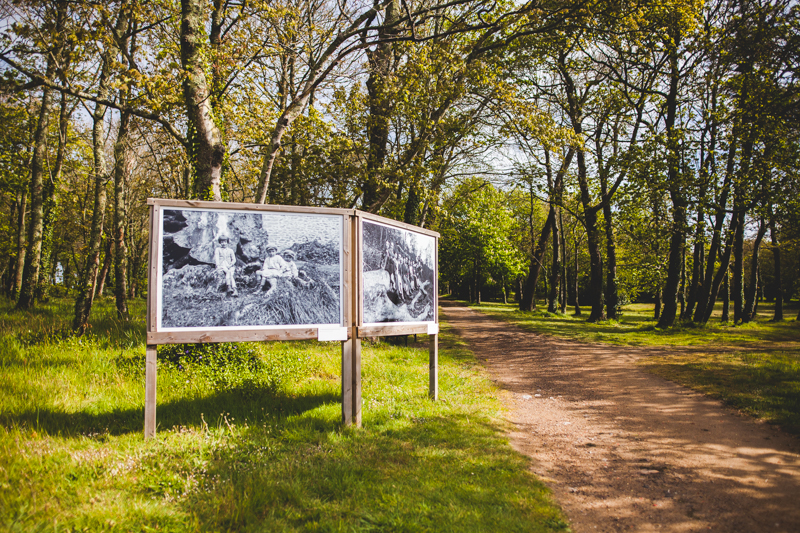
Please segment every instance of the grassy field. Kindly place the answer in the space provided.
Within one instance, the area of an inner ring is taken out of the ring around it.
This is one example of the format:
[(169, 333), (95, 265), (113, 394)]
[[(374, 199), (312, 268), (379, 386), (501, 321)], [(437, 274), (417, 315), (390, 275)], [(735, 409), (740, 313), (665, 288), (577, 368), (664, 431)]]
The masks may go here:
[[(800, 322), (789, 320), (780, 323), (770, 322), (772, 307), (762, 304), (756, 321), (740, 326), (720, 323), (718, 311), (705, 327), (687, 324), (664, 330), (655, 327), (652, 304), (636, 304), (625, 306), (620, 320), (586, 323), (590, 309), (584, 308), (582, 317), (574, 317), (571, 311), (568, 315), (554, 315), (540, 312), (524, 313), (511, 304), (489, 302), (471, 306), (485, 313), (511, 322), (531, 331), (587, 342), (596, 342), (619, 345), (653, 347), (651, 355), (640, 359), (639, 364), (656, 374), (718, 398), (732, 406), (753, 416), (779, 425), (789, 432), (800, 435)], [(796, 309), (784, 314), (794, 319)]]
[[(366, 343), (363, 352), (363, 429), (344, 429), (340, 423), (340, 344), (309, 342), (227, 345), (203, 350), (160, 349), (157, 440), (143, 441), (144, 365), (143, 320), (125, 326), (115, 320), (112, 302), (98, 303), (90, 336), (71, 338), (66, 327), (73, 303), (59, 300), (32, 313), (14, 313), (8, 300), (0, 303), (0, 531), (567, 531), (569, 526), (542, 483), (529, 473), (527, 460), (509, 448), (504, 435), (498, 394), (473, 357), (445, 327), (441, 336), (439, 403), (427, 400), (427, 350), (422, 344), (405, 347)], [(143, 303), (134, 301), (133, 315), (143, 317)]]

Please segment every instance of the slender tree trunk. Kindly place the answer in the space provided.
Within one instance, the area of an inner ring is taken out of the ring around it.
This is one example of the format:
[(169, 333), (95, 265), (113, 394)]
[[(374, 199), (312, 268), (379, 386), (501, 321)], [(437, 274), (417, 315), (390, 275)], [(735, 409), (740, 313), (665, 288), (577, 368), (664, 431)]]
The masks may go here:
[(574, 316), (581, 316), (582, 314), (579, 301), (579, 244), (576, 238), (575, 244), (574, 257), (574, 289), (575, 293), (574, 304)]
[(677, 108), (678, 82), (680, 75), (679, 67), (678, 48), (681, 36), (679, 28), (675, 25), (671, 28), (672, 40), (670, 52), (670, 88), (666, 100), (667, 160), (668, 186), (673, 207), (672, 212), (672, 223), (667, 278), (663, 292), (664, 308), (658, 323), (658, 328), (667, 328), (673, 326), (677, 313), (677, 296), (680, 283), (682, 268), (682, 254), (685, 244), (686, 220), (686, 211), (687, 203), (683, 191), (683, 185), (679, 170), (680, 148), (675, 123)]
[[(604, 222), (604, 226), (606, 237), (606, 308), (607, 318), (615, 320), (618, 318), (619, 297), (618, 293), (618, 289), (616, 281), (617, 267), (616, 244), (613, 230), (611, 206), (609, 201), (603, 201)], [(604, 180), (601, 186), (602, 193), (604, 197), (607, 195), (607, 188)]]
[(695, 233), (692, 260), (692, 274), (689, 286), (689, 292), (686, 307), (681, 316), (687, 320), (691, 318), (702, 286), (704, 282), (705, 244), (705, 223), (704, 218), (705, 214), (702, 205), (703, 201), (702, 198), (698, 210), (698, 221), (695, 229)]
[[(41, 271), (48, 274), (52, 269), (51, 261), (53, 253), (53, 237), (56, 223), (60, 214), (59, 193), (63, 164), (65, 157), (67, 136), (71, 112), (68, 108), (68, 102), (66, 94), (62, 93), (59, 118), (59, 136), (56, 161), (50, 177), (45, 183), (43, 197), (44, 211), (41, 265)], [(36, 297), (41, 301), (47, 301), (50, 282), (48, 275), (40, 276)]]
[(122, 111), (121, 115), (117, 139), (114, 150), (115, 154), (114, 179), (114, 228), (113, 232), (114, 252), (114, 266), (115, 298), (118, 317), (125, 321), (129, 320), (129, 313), (127, 303), (127, 281), (126, 277), (128, 258), (128, 253), (125, 236), (127, 213), (125, 198), (126, 192), (126, 176), (129, 163), (129, 132), (130, 114)]
[(25, 262), (25, 257), (27, 252), (26, 239), (26, 220), (27, 198), (27, 190), (23, 189), (19, 194), (19, 206), (17, 220), (18, 229), (17, 240), (17, 251), (14, 280), (12, 290), (12, 297), (17, 298), (19, 297), (23, 281), (23, 274)]
[[(27, 250), (24, 256), (24, 264), (17, 305), (17, 309), (29, 309), (34, 306), (36, 289), (39, 283), (44, 225), (44, 175), (47, 162), (47, 137), (53, 93), (52, 89), (44, 86), (43, 90), (39, 118), (34, 138), (34, 145), (31, 163), (31, 179), (30, 183), (31, 203), (30, 221), (28, 229)], [(56, 70), (56, 59), (48, 55), (47, 78), (52, 79)]]
[(578, 176), (584, 213), (585, 223), (587, 234), (587, 242), (590, 259), (590, 303), (592, 307), (588, 322), (594, 322), (605, 319), (603, 295), (603, 266), (599, 234), (597, 226), (597, 210), (590, 205), (590, 201), (584, 151), (579, 150), (577, 155), (578, 163)]
[[(599, 234), (597, 227), (597, 208), (591, 204), (591, 194), (588, 183), (584, 148), (577, 150), (578, 178), (581, 202), (584, 212), (584, 222), (587, 235), (587, 243), (590, 260), (590, 301), (592, 308), (588, 321), (593, 322), (605, 319), (603, 295), (603, 268)], [(559, 69), (564, 83), (568, 106), (567, 111), (569, 115), (573, 130), (578, 137), (582, 136), (582, 105), (578, 98), (574, 82), (566, 66), (566, 54), (562, 52), (559, 57)]]
[(781, 268), (781, 252), (779, 240), (776, 231), (776, 227), (774, 217), (770, 216), (769, 225), (773, 256), (774, 269), (775, 299), (775, 303), (773, 321), (783, 321), (783, 295)]
[(738, 225), (734, 233), (733, 248), (733, 254), (734, 258), (730, 285), (734, 307), (733, 320), (735, 324), (739, 323), (743, 318), (744, 302), (744, 289), (743, 284), (744, 270), (744, 252), (743, 247), (744, 235), (744, 217), (743, 208), (740, 202), (734, 201), (734, 211), (739, 213), (739, 216), (742, 223)]
[(562, 255), (561, 266), (561, 275), (562, 283), (561, 283), (559, 312), (562, 314), (566, 314), (567, 301), (568, 283), (567, 270), (568, 260), (565, 235), (564, 236), (563, 214), (563, 210), (559, 208), (559, 225), (560, 229), (559, 233), (560, 239), (560, 247)]
[[(522, 298), (520, 302), (520, 310), (525, 311), (534, 311), (536, 307), (535, 292), (548, 240), (555, 225), (555, 210), (552, 203), (549, 212), (541, 233), (533, 250), (527, 278), (525, 284)], [(567, 153), (555, 178), (551, 191), (556, 191), (561, 190), (564, 177), (575, 153), (574, 149), (570, 148)]]
[(725, 323), (729, 322), (730, 304), (730, 275), (729, 270), (730, 269), (726, 268), (724, 274), (724, 279), (722, 291), (723, 291), (723, 301), (721, 318), (721, 322)]
[[(96, 104), (93, 116), (93, 155), (94, 201), (91, 227), (86, 259), (76, 299), (73, 329), (82, 335), (86, 330), (93, 302), (99, 267), (107, 196), (106, 185), (109, 177), (107, 173), (104, 149), (104, 129), (106, 105)], [(108, 63), (104, 62), (100, 79), (100, 90), (102, 95), (106, 90), (106, 82)]]
[(662, 299), (661, 288), (659, 287), (656, 291), (655, 296), (654, 319), (658, 321), (660, 319), (662, 310)]
[(183, 90), (190, 127), (191, 154), (195, 172), (195, 195), (199, 199), (221, 201), (222, 169), (226, 150), (223, 143), (221, 133), (216, 123), (211, 94), (205, 70), (209, 48), (206, 44), (206, 2), (202, 0), (181, 0), (181, 63), (184, 71)]
[(767, 229), (765, 221), (761, 219), (758, 232), (753, 244), (753, 250), (751, 258), (751, 264), (750, 281), (745, 298), (745, 302), (742, 314), (742, 322), (748, 322), (754, 319), (757, 302), (759, 279), (759, 265), (760, 247)]
[[(726, 244), (724, 252), (719, 254), (719, 260), (720, 266), (713, 278), (713, 282), (710, 285), (710, 291), (709, 304), (704, 309), (704, 315), (699, 322), (704, 324), (710, 320), (714, 307), (723, 279), (728, 280), (728, 285), (725, 293), (729, 295), (729, 274), (730, 260), (733, 244), (733, 239), (737, 226), (741, 223), (736, 213), (734, 213), (729, 230), (730, 234)], [(708, 261), (712, 261), (711, 256)]]
[[(369, 147), (366, 169), (366, 177), (363, 187), (362, 206), (367, 209), (378, 201), (381, 193), (381, 181), (380, 174), (385, 162), (389, 137), (389, 131), (393, 100), (390, 96), (391, 78), (394, 68), (394, 43), (385, 41), (379, 43), (374, 51), (368, 52), (370, 73), (366, 83), (368, 98), (369, 113), (367, 121), (367, 136)], [(384, 19), (388, 25), (396, 20), (399, 9), (398, 1), (394, 0), (388, 3), (384, 11)], [(395, 28), (381, 28), (380, 32), (382, 39), (394, 37)]]
[(686, 251), (685, 240), (684, 242), (684, 246), (681, 251), (681, 276), (678, 297), (680, 305), (680, 312), (679, 316), (683, 317), (685, 312), (686, 294)]
[[(722, 279), (723, 271), (727, 271), (729, 258), (725, 260), (725, 264), (714, 275), (715, 262), (721, 246), (722, 234), (728, 201), (728, 197), (732, 186), (739, 140), (742, 133), (742, 119), (736, 113), (729, 141), (728, 151), (726, 159), (726, 168), (722, 186), (718, 200), (715, 216), (715, 223), (710, 248), (708, 253), (703, 286), (701, 287), (694, 316), (694, 322), (704, 324), (710, 319)], [(743, 109), (749, 96), (749, 80), (745, 78), (738, 97), (738, 108)], [(734, 208), (734, 213), (731, 219), (731, 229), (735, 228), (738, 217)], [(728, 248), (725, 253), (725, 257), (730, 257)], [(741, 223), (745, 223), (742, 218)]]
[(94, 291), (94, 298), (96, 298), (103, 295), (104, 290), (108, 275), (110, 271), (113, 260), (112, 247), (113, 243), (111, 239), (107, 239), (104, 256), (103, 265), (98, 276), (96, 285)]
[(546, 148), (545, 153), (545, 162), (547, 171), (551, 184), (551, 199), (550, 209), (553, 213), (553, 225), (552, 263), (548, 301), (548, 312), (553, 313), (557, 313), (559, 291), (561, 278), (561, 255), (560, 251), (561, 237), (559, 211), (561, 210), (556, 206), (561, 204), (561, 197), (560, 190), (555, 190), (552, 180), (552, 169), (550, 161), (550, 152)]

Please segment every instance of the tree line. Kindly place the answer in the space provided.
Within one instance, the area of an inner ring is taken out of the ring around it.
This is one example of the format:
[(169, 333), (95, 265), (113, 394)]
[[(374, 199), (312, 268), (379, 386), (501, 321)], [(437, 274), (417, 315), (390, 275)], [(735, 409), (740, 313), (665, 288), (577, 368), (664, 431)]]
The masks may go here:
[[(775, 319), (797, 289), (798, 8), (789, 1), (637, 2), (572, 1), (489, 2), (484, 0), (339, 2), (316, 0), (121, 0), (99, 3), (81, 0), (5, 1), (0, 56), (4, 68), (0, 89), (0, 190), (2, 194), (0, 279), (3, 291), (26, 310), (60, 290), (75, 295), (74, 330), (85, 332), (94, 299), (112, 286), (120, 319), (129, 319), (127, 300), (145, 292), (148, 228), (147, 196), (356, 208), (441, 231), (441, 282), (455, 292), (477, 300), (488, 288), (507, 298), (516, 291), (521, 309), (532, 310), (544, 284), (551, 313), (590, 304), (590, 321), (617, 317), (622, 303), (644, 294), (655, 296), (660, 328), (685, 320), (707, 323), (715, 302), (729, 293), (735, 322), (751, 321), (762, 292), (775, 299)], [(769, 233), (770, 259), (760, 252)]]

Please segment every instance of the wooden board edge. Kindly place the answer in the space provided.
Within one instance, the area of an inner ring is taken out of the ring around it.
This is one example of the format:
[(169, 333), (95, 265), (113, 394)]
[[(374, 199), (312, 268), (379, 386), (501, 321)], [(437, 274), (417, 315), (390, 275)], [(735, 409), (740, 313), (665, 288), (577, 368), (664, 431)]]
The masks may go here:
[(356, 209), (356, 216), (362, 219), (365, 219), (381, 223), (387, 225), (433, 237), (438, 238), (441, 236), (438, 232), (403, 222), (362, 211)]
[[(258, 330), (216, 331), (207, 332), (199, 331), (157, 332), (148, 332), (146, 343), (155, 345), (166, 344), (205, 343), (228, 342), (250, 342), (317, 339), (318, 335), (318, 328), (304, 328), (300, 329)], [(353, 336), (352, 332), (348, 332), (348, 337)]]
[(300, 206), (293, 206), (273, 204), (260, 204), (236, 202), (224, 202), (193, 200), (163, 199), (159, 198), (147, 198), (147, 204), (152, 206), (163, 207), (209, 209), (243, 210), (248, 211), (317, 214), (340, 215), (340, 216), (353, 215), (354, 209)]
[(428, 330), (427, 322), (422, 324), (398, 324), (375, 326), (359, 326), (357, 329), (357, 338), (401, 335), (412, 334), (427, 334)]
[(160, 234), (158, 220), (160, 216), (160, 211), (157, 206), (151, 205), (149, 209), (150, 213), (150, 225), (148, 263), (148, 282), (147, 307), (146, 326), (148, 333), (156, 331), (158, 322), (157, 317), (158, 308), (157, 304), (158, 286), (157, 288), (158, 274), (158, 238)]

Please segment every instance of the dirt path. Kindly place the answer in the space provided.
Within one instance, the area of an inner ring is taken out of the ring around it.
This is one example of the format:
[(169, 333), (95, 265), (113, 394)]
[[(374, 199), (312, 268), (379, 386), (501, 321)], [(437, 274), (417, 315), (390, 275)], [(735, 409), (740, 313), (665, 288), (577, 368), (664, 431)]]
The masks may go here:
[(646, 352), (633, 348), (585, 344), (538, 335), (449, 302), (442, 302), (443, 314), (480, 360), (484, 362), (496, 383), (508, 392), (505, 399), (513, 429), (509, 437), (513, 446), (533, 459), (532, 470), (549, 484), (568, 516), (576, 533), (600, 531), (739, 532), (800, 532), (800, 441), (775, 429), (741, 415), (704, 396), (640, 370), (633, 363)]

